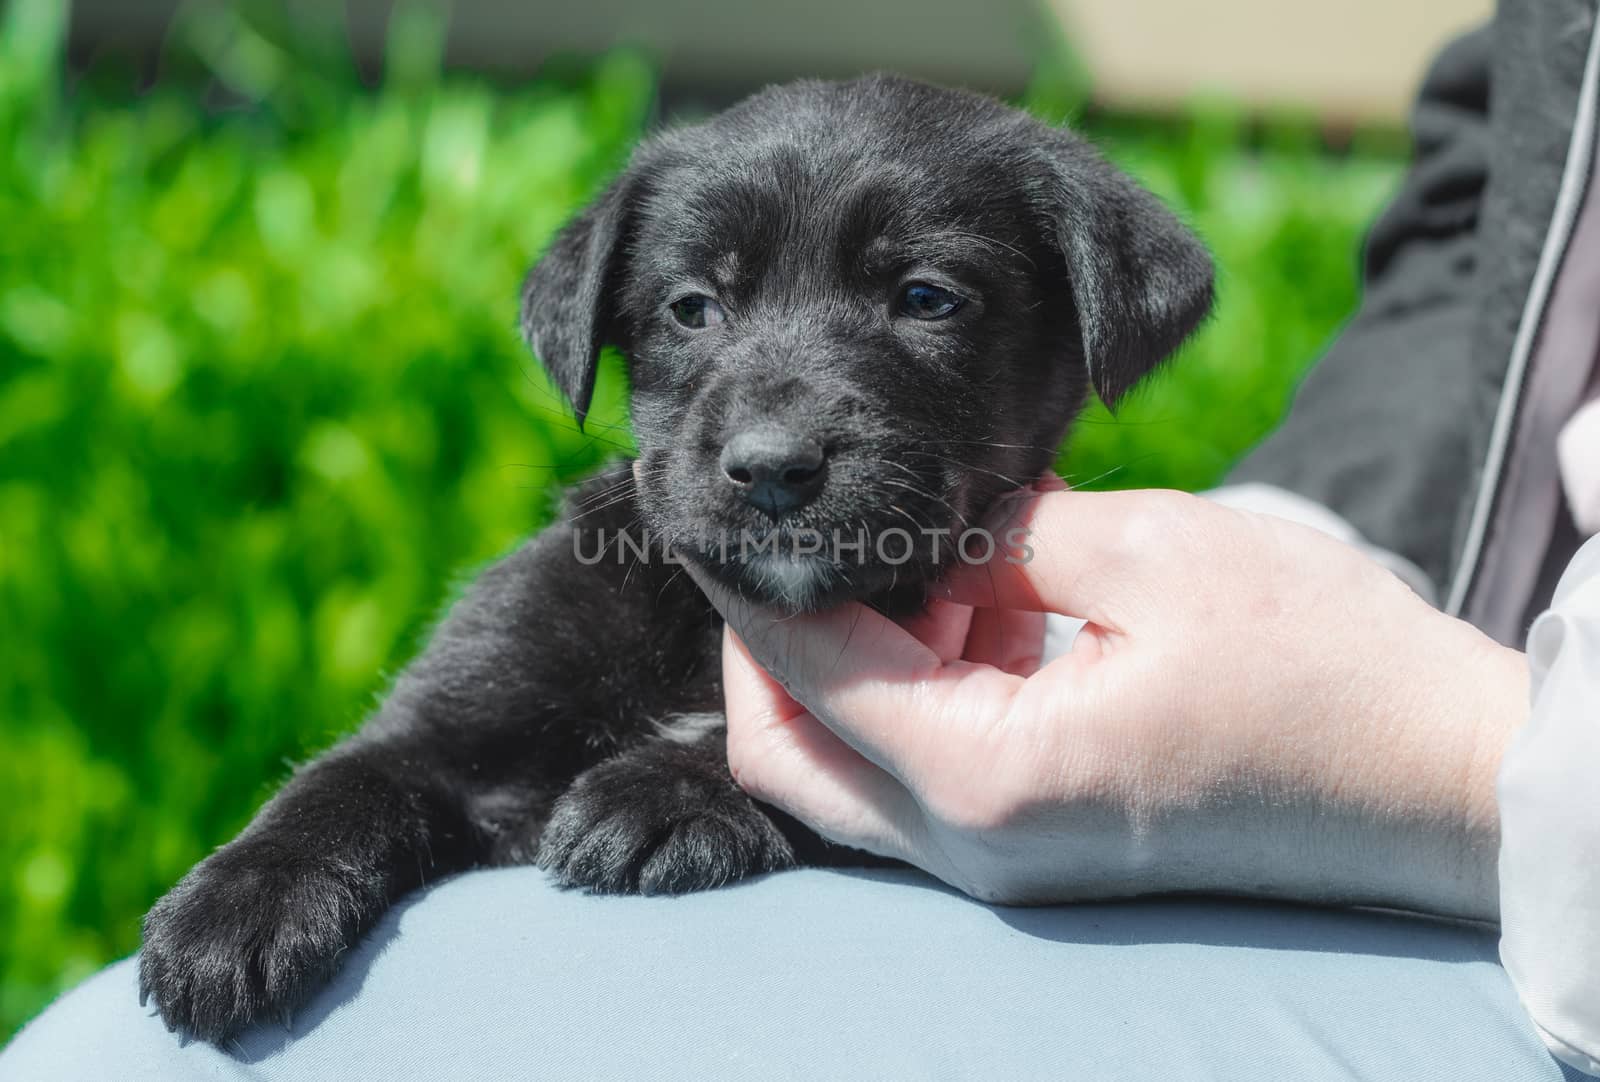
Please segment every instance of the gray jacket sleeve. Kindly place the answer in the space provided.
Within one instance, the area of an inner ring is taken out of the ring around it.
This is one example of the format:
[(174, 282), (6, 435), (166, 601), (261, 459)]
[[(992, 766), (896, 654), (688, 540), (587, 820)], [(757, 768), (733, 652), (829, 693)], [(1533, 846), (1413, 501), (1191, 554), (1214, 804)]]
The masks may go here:
[(1489, 167), (1488, 30), (1480, 30), (1455, 41), (1438, 57), (1427, 76), (1412, 121), (1416, 156), (1402, 187), (1370, 233), (1365, 251), (1363, 300), (1359, 310), (1303, 384), (1283, 426), (1237, 466), (1228, 483), (1262, 482), (1288, 490), (1338, 512), (1369, 542), (1415, 563), (1436, 587), (1446, 580), (1455, 520), (1474, 473), (1479, 388), (1468, 361), (1478, 304), (1478, 218)]

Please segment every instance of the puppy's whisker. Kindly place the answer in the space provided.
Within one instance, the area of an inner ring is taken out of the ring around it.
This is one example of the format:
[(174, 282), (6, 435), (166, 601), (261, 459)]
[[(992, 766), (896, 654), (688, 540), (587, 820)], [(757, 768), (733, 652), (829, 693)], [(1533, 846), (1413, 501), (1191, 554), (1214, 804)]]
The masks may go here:
[(596, 514), (609, 508), (626, 502), (633, 497), (633, 492), (624, 492), (609, 499), (602, 503), (592, 506), (586, 506), (581, 510), (572, 515), (574, 521)]
[(598, 490), (594, 493), (586, 496), (580, 503), (589, 505), (629, 488), (634, 481), (630, 476)]
[(907, 511), (895, 504), (890, 503), (891, 510), (903, 517), (920, 531), (926, 523), (920, 522)]
[[(632, 454), (635, 449), (631, 444), (603, 437), (597, 431), (627, 431), (626, 426), (593, 424), (587, 424), (581, 431), (588, 444), (602, 444), (625, 454)], [(578, 432), (576, 421), (571, 414), (564, 410), (534, 404), (531, 408), (548, 419), (562, 423), (563, 431)]]
[(511, 469), (522, 469), (533, 470), (556, 471), (563, 467), (553, 464), (540, 464), (513, 462), (503, 463), (496, 469), (503, 471)]
[(1073, 481), (1070, 475), (1062, 479), (1068, 489), (1075, 490), (1086, 488), (1110, 477), (1126, 469), (1128, 464), (1120, 464), (1084, 481)]
[(985, 440), (957, 440), (944, 439), (933, 441), (926, 441), (925, 446), (929, 445), (945, 447), (958, 446), (977, 446), (998, 449), (1035, 451), (1052, 454), (1056, 453), (1057, 448), (1041, 445), (1007, 443)]
[(587, 495), (578, 502), (582, 505), (591, 504), (598, 500), (625, 489), (633, 482), (630, 476), (621, 479), (596, 491), (595, 493)]
[(656, 596), (655, 602), (658, 606), (669, 588), (685, 573), (683, 567), (679, 566), (665, 581)]
[(883, 483), (890, 486), (904, 489), (923, 499), (938, 503), (947, 509), (958, 521), (965, 530), (973, 527), (969, 518), (946, 500), (928, 491), (892, 478), (884, 478)]
[(968, 470), (988, 475), (1000, 480), (1011, 487), (1018, 487), (1023, 483), (1012, 477), (989, 469), (924, 450), (912, 452), (955, 467), (959, 470)]

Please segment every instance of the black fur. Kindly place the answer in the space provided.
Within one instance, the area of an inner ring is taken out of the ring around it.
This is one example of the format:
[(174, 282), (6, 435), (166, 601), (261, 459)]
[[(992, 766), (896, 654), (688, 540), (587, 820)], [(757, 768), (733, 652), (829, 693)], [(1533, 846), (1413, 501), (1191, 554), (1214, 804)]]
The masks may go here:
[[(474, 866), (536, 861), (564, 884), (600, 891), (683, 892), (802, 862), (860, 861), (744, 795), (727, 774), (720, 717), (719, 618), (664, 548), (713, 568), (753, 600), (802, 609), (856, 597), (889, 609), (920, 605), (922, 585), (951, 559), (949, 543), (927, 543), (910, 562), (737, 559), (718, 539), (741, 529), (788, 541), (800, 530), (962, 529), (1004, 491), (1044, 472), (1091, 386), (1113, 402), (1180, 344), (1211, 304), (1211, 264), (1202, 246), (1158, 203), (1075, 138), (980, 96), (878, 76), (847, 83), (804, 82), (766, 91), (703, 124), (649, 140), (617, 181), (561, 233), (524, 285), (523, 330), (582, 420), (601, 344), (615, 343), (629, 356), (639, 462), (620, 465), (575, 490), (561, 520), (483, 574), (361, 731), (296, 773), (240, 836), (200, 863), (146, 917), (140, 980), (170, 1025), (212, 1040), (295, 1009), (395, 898), (427, 881)], [(730, 435), (758, 422), (801, 431), (827, 449), (826, 481), (816, 499), (776, 526), (733, 492), (717, 461)], [(949, 318), (929, 322), (896, 314), (896, 300), (908, 278), (934, 282), (966, 299)], [(716, 297), (728, 319), (699, 331), (678, 325), (667, 307), (688, 292)]]

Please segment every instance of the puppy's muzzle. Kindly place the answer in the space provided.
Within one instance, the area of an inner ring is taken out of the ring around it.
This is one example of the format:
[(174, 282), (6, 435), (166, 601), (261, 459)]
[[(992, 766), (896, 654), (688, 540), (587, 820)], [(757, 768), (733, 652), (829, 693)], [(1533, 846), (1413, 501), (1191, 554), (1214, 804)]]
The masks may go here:
[(720, 455), (719, 465), (726, 480), (746, 503), (760, 510), (775, 522), (812, 501), (821, 490), (825, 482), (827, 455), (824, 447), (817, 440), (778, 425), (768, 423), (745, 429), (728, 440)]

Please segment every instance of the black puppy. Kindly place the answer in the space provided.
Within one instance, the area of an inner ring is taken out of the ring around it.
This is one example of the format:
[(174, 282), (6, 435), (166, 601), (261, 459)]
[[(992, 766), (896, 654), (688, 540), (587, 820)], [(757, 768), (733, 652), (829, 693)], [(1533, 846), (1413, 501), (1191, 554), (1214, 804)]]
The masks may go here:
[[(170, 1025), (215, 1040), (262, 1018), (287, 1018), (396, 898), (427, 881), (475, 866), (537, 861), (562, 883), (601, 891), (686, 892), (805, 862), (858, 860), (742, 794), (725, 766), (718, 615), (665, 552), (703, 563), (754, 601), (797, 610), (855, 599), (898, 610), (921, 604), (923, 583), (950, 563), (950, 543), (1002, 493), (1044, 472), (1091, 386), (1111, 403), (1170, 353), (1202, 319), (1211, 302), (1211, 262), (1199, 242), (1155, 200), (1077, 139), (987, 98), (883, 76), (842, 83), (804, 82), (765, 91), (705, 123), (647, 141), (624, 173), (559, 236), (524, 285), (521, 322), (531, 344), (583, 419), (602, 343), (619, 345), (630, 360), (638, 457), (575, 490), (564, 518), (481, 575), (361, 731), (297, 772), (239, 837), (204, 859), (145, 919), (140, 983)], [(886, 557), (872, 539), (894, 528), (919, 541)], [(812, 553), (791, 542), (808, 532), (844, 544)]]

